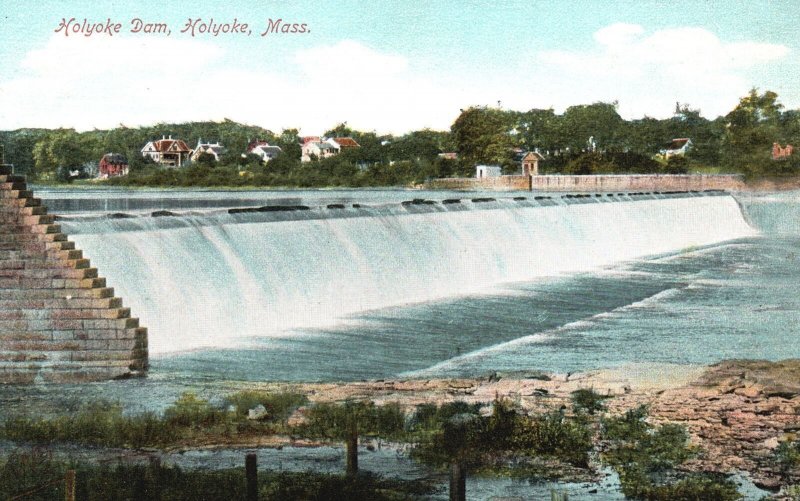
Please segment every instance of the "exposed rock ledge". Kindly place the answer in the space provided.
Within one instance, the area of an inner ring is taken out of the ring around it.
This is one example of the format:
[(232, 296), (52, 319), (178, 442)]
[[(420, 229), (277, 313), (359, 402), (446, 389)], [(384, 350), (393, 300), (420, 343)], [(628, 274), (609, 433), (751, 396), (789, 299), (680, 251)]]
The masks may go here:
[(656, 423), (671, 422), (686, 425), (694, 441), (704, 452), (689, 464), (693, 469), (724, 472), (747, 471), (757, 484), (769, 488), (800, 482), (800, 471), (784, 472), (783, 480), (773, 458), (780, 442), (800, 431), (800, 359), (777, 362), (732, 360), (706, 367), (698, 366), (641, 364), (571, 375), (509, 374), (476, 379), (444, 379), (377, 381), (341, 383), (266, 383), (256, 386), (272, 390), (291, 390), (307, 394), (312, 402), (344, 401), (350, 399), (368, 399), (377, 402), (395, 402), (409, 407), (423, 403), (441, 403), (456, 400), (471, 402), (490, 402), (497, 397), (510, 398), (531, 413), (571, 407), (570, 393), (580, 388), (590, 388), (601, 394), (615, 397), (606, 401), (610, 414), (617, 414), (643, 404), (649, 407), (650, 419)]

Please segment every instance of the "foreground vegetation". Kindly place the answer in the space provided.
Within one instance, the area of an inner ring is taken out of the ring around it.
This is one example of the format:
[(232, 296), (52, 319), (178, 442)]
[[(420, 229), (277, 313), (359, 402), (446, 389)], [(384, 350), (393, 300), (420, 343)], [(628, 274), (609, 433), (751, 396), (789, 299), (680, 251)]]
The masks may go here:
[(697, 449), (688, 445), (688, 434), (682, 426), (671, 424), (654, 427), (646, 422), (646, 409), (641, 407), (627, 412), (622, 416), (603, 419), (601, 437), (606, 443), (606, 449), (602, 459), (618, 471), (623, 492), (627, 498), (654, 501), (686, 501), (712, 499), (720, 501), (733, 501), (741, 498), (735, 484), (723, 476), (710, 474), (686, 473), (680, 470), (681, 465), (697, 453)]
[[(772, 143), (800, 144), (800, 110), (784, 110), (775, 92), (753, 90), (726, 116), (709, 119), (687, 105), (678, 105), (672, 118), (660, 120), (648, 117), (626, 121), (616, 112), (616, 102), (571, 106), (559, 115), (549, 108), (518, 111), (473, 106), (462, 111), (448, 131), (420, 130), (397, 136), (358, 131), (341, 124), (325, 132), (324, 136), (353, 137), (362, 147), (350, 149), (335, 157), (301, 164), (300, 138), (296, 129), (286, 129), (279, 133), (230, 121), (163, 124), (147, 127), (77, 132), (71, 129), (24, 129), (0, 132), (5, 161), (15, 164), (18, 172), (40, 182), (69, 181), (71, 171), (89, 171), (107, 151), (121, 153), (129, 159), (131, 174), (125, 178), (112, 180), (112, 184), (138, 186), (285, 186), (308, 187), (333, 186), (387, 186), (416, 184), (433, 177), (472, 176), (476, 164), (501, 164), (507, 174), (519, 171), (518, 152), (536, 149), (545, 155), (542, 172), (579, 174), (622, 173), (742, 172), (751, 178), (800, 175), (800, 154), (778, 162), (771, 159)], [(184, 140), (192, 147), (201, 138), (222, 142), (227, 150), (218, 163), (203, 157), (190, 168), (166, 171), (142, 158), (140, 150), (145, 143), (167, 134)], [(264, 166), (256, 156), (241, 157), (249, 142), (258, 138), (281, 147), (284, 153)], [(668, 162), (657, 155), (673, 138), (690, 137), (694, 145), (685, 158)], [(459, 160), (440, 158), (439, 153), (456, 152)]]
[[(32, 490), (48, 481), (63, 478), (68, 469), (76, 469), (76, 499), (89, 501), (126, 500), (146, 501), (150, 500), (171, 501), (185, 500), (224, 501), (235, 499), (246, 499), (246, 481), (244, 468), (212, 471), (200, 470), (188, 470), (152, 463), (148, 465), (95, 465), (57, 461), (47, 452), (35, 451), (30, 453), (13, 452), (5, 461), (0, 460), (0, 498), (9, 499)], [(332, 500), (351, 501), (415, 499), (434, 492), (432, 485), (425, 481), (409, 481), (390, 479), (367, 473), (351, 476), (305, 472), (284, 472), (261, 471), (258, 476), (258, 499), (282, 501), (289, 500)], [(64, 499), (64, 482), (57, 482), (52, 485), (24, 497), (25, 501)]]
[[(254, 391), (242, 391), (226, 397), (223, 407), (217, 407), (191, 393), (184, 394), (162, 414), (148, 412), (135, 415), (124, 415), (121, 405), (107, 402), (99, 402), (86, 405), (76, 412), (47, 419), (20, 417), (8, 419), (0, 429), (0, 438), (41, 444), (63, 442), (97, 446), (130, 448), (161, 447), (218, 439), (222, 440), (259, 435), (284, 434), (288, 432), (286, 421), (290, 413), (307, 402), (305, 396), (291, 393), (270, 393)], [(260, 420), (247, 420), (248, 410), (262, 404), (267, 412)]]
[[(465, 472), (507, 475), (530, 479), (575, 479), (575, 472), (585, 472), (581, 478), (591, 478), (600, 461), (618, 471), (622, 490), (627, 498), (653, 501), (711, 499), (723, 501), (741, 499), (734, 483), (722, 476), (687, 472), (683, 464), (699, 451), (690, 445), (684, 427), (668, 424), (656, 427), (646, 422), (646, 408), (633, 409), (621, 416), (607, 415), (604, 397), (590, 390), (575, 391), (571, 410), (529, 415), (502, 399), (489, 404), (469, 404), (458, 401), (441, 405), (423, 404), (408, 412), (396, 404), (375, 405), (370, 400), (309, 405), (303, 394), (245, 391), (229, 395), (217, 406), (188, 392), (163, 412), (126, 416), (119, 405), (104, 403), (88, 405), (75, 413), (42, 419), (20, 417), (7, 420), (0, 429), (0, 439), (43, 445), (57, 442), (123, 448), (190, 446), (203, 443), (242, 443), (271, 434), (343, 443), (353, 434), (413, 445), (411, 458), (443, 471), (456, 463)], [(204, 492), (202, 499), (236, 499), (244, 488), (243, 471), (188, 472), (173, 467), (125, 465), (113, 466), (69, 465), (37, 452), (38, 458), (13, 453), (0, 468), (0, 478), (16, 478), (20, 481), (0, 483), (0, 495), (10, 496), (25, 486), (63, 474), (66, 467), (77, 469), (83, 499), (198, 499), (195, 493)], [(261, 499), (408, 499), (431, 491), (427, 483), (391, 481), (364, 474), (345, 476), (304, 473), (269, 473), (259, 478)], [(790, 441), (779, 448), (777, 460), (791, 469), (798, 463), (798, 447)], [(288, 419), (300, 410), (301, 419)]]

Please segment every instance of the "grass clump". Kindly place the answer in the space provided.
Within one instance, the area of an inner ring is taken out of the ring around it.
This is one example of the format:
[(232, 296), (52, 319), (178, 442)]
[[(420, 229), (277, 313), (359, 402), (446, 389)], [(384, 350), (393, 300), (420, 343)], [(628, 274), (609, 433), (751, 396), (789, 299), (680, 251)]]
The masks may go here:
[[(192, 393), (184, 393), (161, 414), (147, 412), (135, 415), (124, 415), (121, 405), (104, 401), (87, 404), (72, 413), (49, 418), (16, 417), (6, 420), (0, 427), (0, 439), (45, 444), (61, 442), (99, 446), (133, 448), (166, 446), (184, 441), (198, 439), (207, 440), (214, 437), (226, 437), (238, 433), (272, 433), (283, 428), (274, 424), (283, 424), (294, 409), (305, 403), (305, 396), (289, 393), (274, 394), (248, 391), (236, 393), (228, 397), (226, 404), (236, 406), (236, 412), (229, 412), (223, 407), (216, 406)], [(247, 420), (247, 410), (260, 404), (268, 410), (266, 424)]]
[(592, 389), (579, 389), (571, 392), (571, 397), (573, 406), (573, 410), (577, 413), (588, 413), (589, 415), (593, 415), (597, 412), (603, 412), (606, 408), (603, 401), (612, 397), (599, 394)]
[[(476, 411), (456, 414), (437, 423), (438, 427), (420, 439), (414, 453), (415, 458), (430, 464), (445, 464), (455, 461), (474, 466), (495, 465), (509, 462), (511, 458), (536, 456), (554, 459), (579, 467), (587, 467), (592, 446), (592, 433), (585, 420), (575, 417), (568, 417), (558, 413), (530, 416), (518, 413), (509, 403), (497, 400), (494, 404), (491, 415), (483, 416)], [(438, 410), (439, 415), (447, 415), (447, 410)], [(425, 409), (426, 416), (432, 411)]]
[(343, 404), (335, 404), (323, 403), (315, 405), (309, 409), (306, 422), (292, 429), (292, 434), (310, 438), (345, 439), (350, 433), (354, 424), (360, 435), (374, 436), (390, 439), (402, 439), (405, 435), (405, 415), (399, 405), (395, 403), (378, 406), (371, 402), (347, 402)]
[(163, 419), (153, 413), (145, 413), (135, 416), (124, 416), (120, 405), (103, 402), (86, 405), (73, 414), (60, 416), (50, 419), (35, 419), (27, 417), (17, 417), (7, 420), (0, 429), (0, 436), (6, 440), (31, 442), (46, 444), (54, 442), (67, 442), (110, 447), (141, 447), (166, 443), (174, 439), (175, 427), (166, 425)]
[(680, 465), (697, 453), (696, 449), (690, 446), (688, 433), (683, 426), (669, 423), (655, 428), (646, 422), (647, 410), (644, 406), (627, 411), (623, 416), (607, 418), (601, 421), (602, 437), (609, 445), (603, 457), (604, 461), (616, 469), (619, 474), (622, 491), (627, 498), (654, 501), (689, 501), (711, 499), (722, 501), (734, 501), (742, 498), (733, 482), (719, 475), (703, 474), (685, 474), (679, 470)]
[(786, 471), (800, 467), (800, 442), (793, 440), (788, 440), (780, 443), (775, 452), (775, 459), (782, 469)]
[(244, 419), (248, 417), (248, 410), (255, 408), (259, 405), (263, 405), (267, 412), (265, 421), (274, 422), (284, 421), (289, 418), (293, 411), (302, 406), (307, 404), (308, 400), (306, 396), (301, 394), (289, 392), (271, 393), (258, 390), (245, 390), (230, 395), (225, 398), (225, 404), (234, 407), (237, 418)]
[(224, 410), (215, 407), (207, 400), (200, 398), (194, 393), (188, 392), (183, 394), (169, 407), (164, 411), (164, 421), (167, 426), (176, 427), (193, 427), (197, 428), (214, 426), (225, 422), (228, 416)]

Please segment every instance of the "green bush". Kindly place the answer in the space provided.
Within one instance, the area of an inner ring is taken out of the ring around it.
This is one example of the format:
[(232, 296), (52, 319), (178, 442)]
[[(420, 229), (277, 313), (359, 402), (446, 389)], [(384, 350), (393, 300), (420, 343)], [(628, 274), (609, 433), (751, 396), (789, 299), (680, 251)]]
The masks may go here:
[(637, 440), (645, 435), (651, 427), (644, 421), (647, 415), (647, 406), (641, 406), (627, 411), (621, 416), (604, 418), (601, 422), (602, 437), (607, 440), (626, 440), (630, 441)]
[(393, 403), (377, 406), (372, 402), (348, 402), (344, 404), (332, 404), (324, 403), (315, 405), (310, 408), (307, 417), (307, 422), (293, 429), (293, 433), (300, 436), (341, 440), (349, 436), (352, 425), (356, 425), (359, 435), (369, 435), (387, 438), (403, 437), (405, 424), (405, 415), (398, 405)]
[(639, 470), (627, 470), (620, 475), (623, 494), (630, 499), (653, 501), (704, 501), (708, 500), (721, 501), (735, 501), (742, 498), (735, 483), (730, 480), (720, 476), (707, 474), (694, 474), (682, 479), (670, 483), (655, 484), (648, 475)]
[(627, 498), (657, 501), (695, 501), (708, 500), (733, 501), (741, 498), (734, 483), (720, 476), (701, 474), (685, 475), (677, 468), (696, 453), (688, 444), (688, 433), (684, 427), (676, 424), (666, 424), (655, 428), (646, 423), (646, 407), (640, 407), (628, 411), (623, 416), (607, 418), (602, 421), (602, 437), (609, 442), (608, 449), (603, 456), (603, 460), (615, 468), (619, 474), (622, 490)]
[(246, 418), (249, 410), (261, 405), (265, 407), (267, 414), (266, 420), (271, 422), (284, 421), (299, 407), (305, 405), (308, 401), (305, 395), (289, 392), (271, 393), (263, 391), (253, 390), (245, 390), (230, 395), (225, 398), (226, 405), (233, 405), (236, 409), (236, 416), (241, 419)]
[(617, 443), (606, 455), (606, 462), (621, 468), (639, 468), (649, 473), (654, 473), (668, 471), (681, 464), (694, 455), (694, 450), (688, 446), (688, 434), (683, 426), (672, 424), (666, 424), (656, 429), (648, 429), (645, 433)]
[[(517, 413), (507, 402), (495, 401), (492, 415), (485, 417), (478, 415), (477, 411), (454, 414), (442, 421), (434, 431), (425, 435), (416, 435), (420, 442), (412, 454), (421, 461), (433, 464), (445, 464), (456, 458), (465, 463), (475, 465), (488, 464), (510, 455), (551, 457), (581, 467), (588, 467), (588, 455), (592, 447), (592, 433), (584, 420), (566, 417), (558, 413), (535, 416), (528, 416)], [(434, 412), (428, 407), (422, 411), (432, 421), (431, 415), (446, 414), (440, 409)], [(473, 410), (468, 407), (462, 410)]]
[(690, 164), (689, 160), (684, 156), (673, 156), (668, 159), (665, 167), (664, 168), (664, 173), (669, 174), (685, 174), (688, 172)]
[(514, 430), (514, 450), (529, 451), (535, 455), (548, 456), (560, 459), (579, 467), (588, 467), (588, 454), (592, 448), (592, 433), (586, 424), (580, 420), (573, 418), (567, 418), (559, 413), (551, 413), (545, 415), (519, 419)]
[(216, 425), (224, 422), (227, 416), (225, 411), (214, 407), (206, 400), (198, 398), (194, 393), (188, 392), (183, 394), (169, 407), (164, 411), (164, 418), (167, 425), (183, 427), (207, 427)]
[(775, 457), (779, 465), (786, 470), (800, 467), (800, 442), (789, 440), (787, 441), (781, 442), (775, 452)]
[(424, 404), (417, 406), (408, 423), (408, 430), (412, 432), (433, 431), (442, 429), (444, 423), (454, 416), (461, 414), (472, 414), (477, 415), (482, 405), (480, 404), (468, 404), (462, 401), (455, 401), (438, 406), (434, 404)]
[(575, 413), (585, 412), (593, 416), (597, 412), (605, 410), (604, 400), (611, 398), (608, 396), (604, 396), (599, 394), (592, 389), (579, 389), (572, 392), (571, 397)]

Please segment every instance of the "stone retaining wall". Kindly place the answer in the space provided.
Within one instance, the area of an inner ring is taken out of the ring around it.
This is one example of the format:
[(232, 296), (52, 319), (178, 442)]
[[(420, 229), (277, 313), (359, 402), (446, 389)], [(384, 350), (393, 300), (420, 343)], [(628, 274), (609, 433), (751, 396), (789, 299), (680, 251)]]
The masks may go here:
[(507, 175), (503, 176), (482, 178), (449, 178), (433, 179), (427, 182), (425, 186), (426, 189), (443, 189), (466, 190), (519, 191), (531, 191), (531, 176), (515, 175)]
[(13, 175), (11, 167), (0, 165), (0, 383), (65, 382), (91, 381), (142, 375), (148, 368), (147, 331), (114, 294), (90, 263), (54, 222), (54, 218), (28, 188), (23, 177)]
[(738, 191), (746, 188), (743, 177), (739, 175), (705, 175), (697, 174), (675, 175), (655, 175), (552, 175), (532, 176), (531, 186), (533, 191), (568, 192), (597, 192), (620, 191), (682, 191), (725, 190)]
[(425, 184), (425, 188), (432, 189), (511, 191), (580, 192), (653, 191), (698, 191), (714, 189), (738, 191), (748, 189), (741, 175), (701, 175), (697, 174), (685, 175), (644, 175), (575, 175), (503, 176), (492, 178), (453, 178), (433, 179)]

